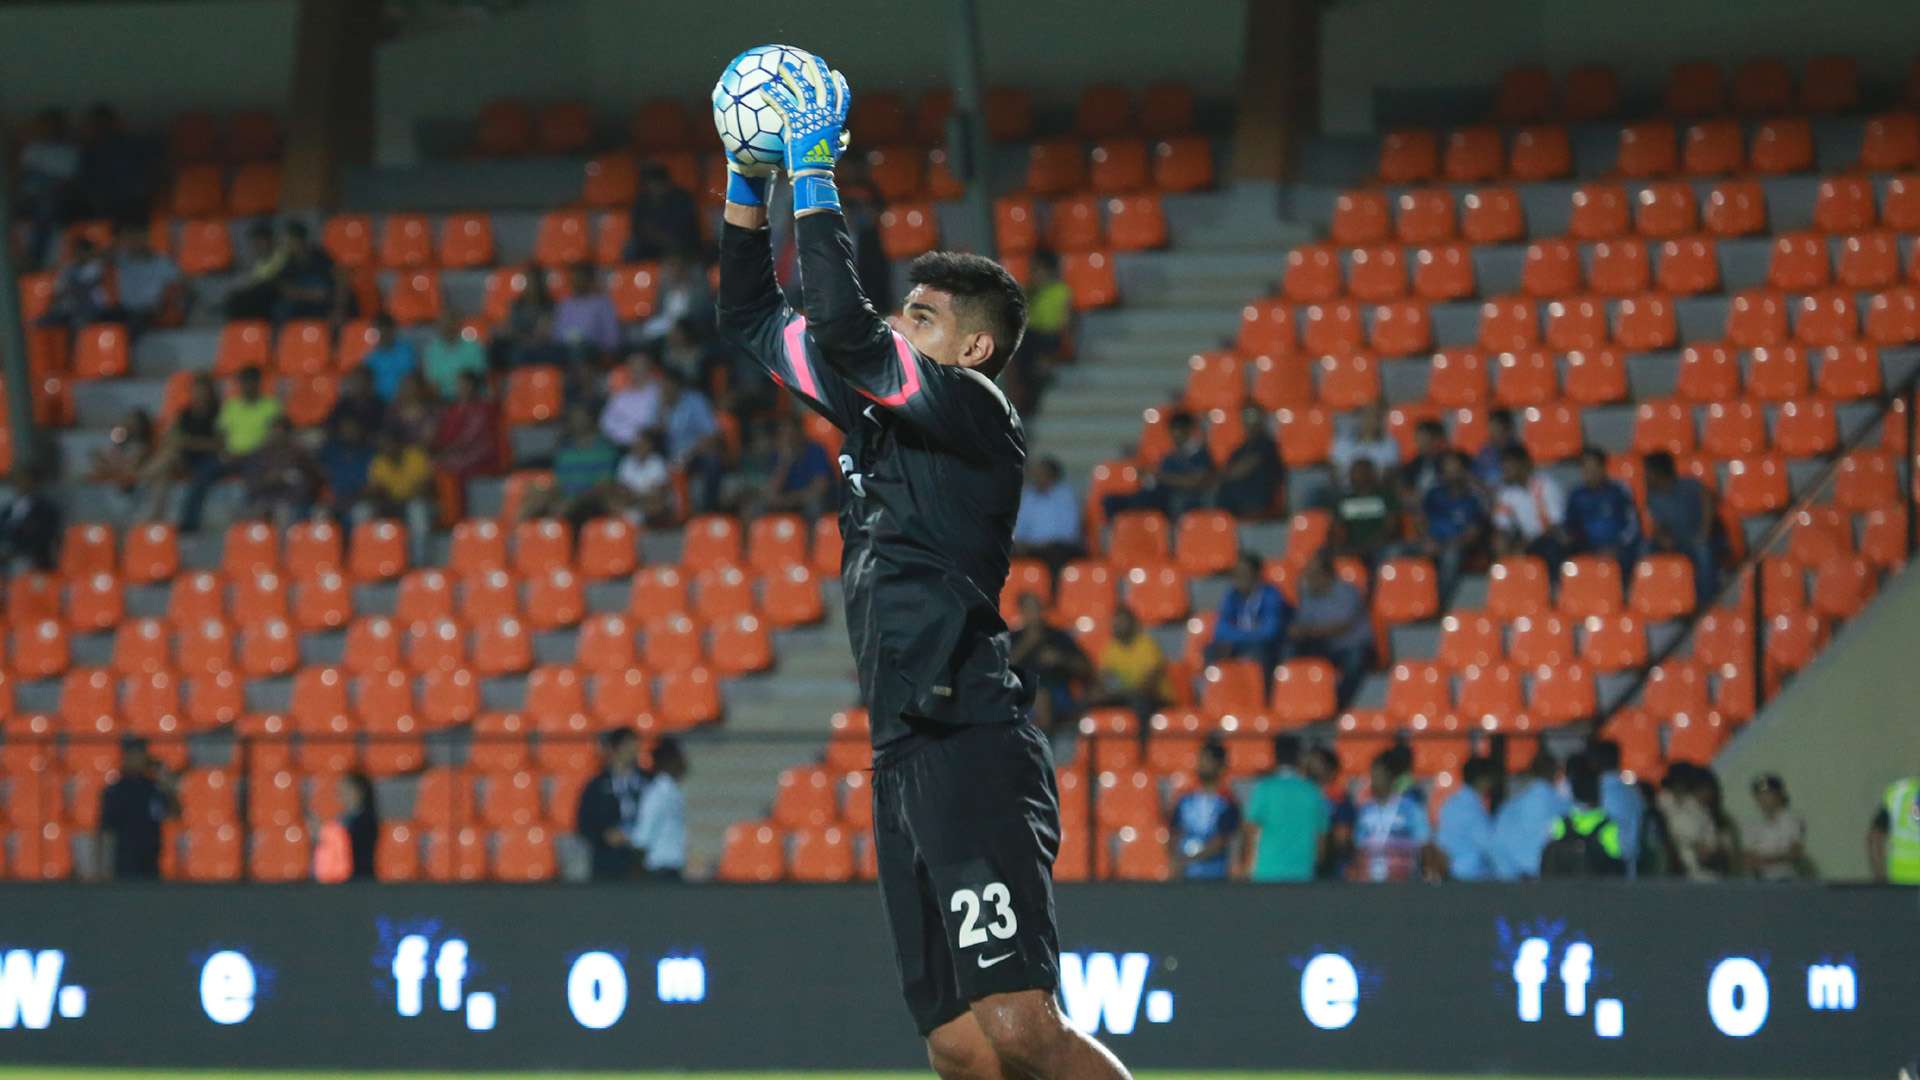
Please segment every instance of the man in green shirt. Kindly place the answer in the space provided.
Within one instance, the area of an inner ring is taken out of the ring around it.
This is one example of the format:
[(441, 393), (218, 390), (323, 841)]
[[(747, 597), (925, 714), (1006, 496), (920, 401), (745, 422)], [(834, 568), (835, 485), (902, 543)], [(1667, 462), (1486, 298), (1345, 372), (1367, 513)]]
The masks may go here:
[(486, 353), (477, 337), (466, 337), (459, 319), (450, 307), (443, 309), (438, 328), (438, 333), (425, 347), (422, 368), (429, 382), (444, 401), (459, 396), (461, 376), (468, 371), (485, 376), (487, 369)]
[(275, 420), (281, 415), (282, 407), (278, 399), (262, 394), (262, 373), (256, 368), (246, 368), (239, 373), (237, 392), (225, 400), (216, 419), (216, 427), (222, 436), (226, 455), (232, 459), (243, 458), (257, 450), (266, 440)]
[(1383, 482), (1376, 464), (1368, 458), (1357, 458), (1349, 467), (1347, 484), (1330, 492), (1325, 502), (1334, 519), (1330, 542), (1336, 554), (1358, 556), (1372, 565), (1382, 554), (1384, 548), (1399, 537), (1402, 523), (1398, 498), (1391, 486)]
[(1243, 848), (1252, 853), (1245, 876), (1255, 883), (1312, 881), (1330, 819), (1328, 804), (1320, 789), (1298, 770), (1301, 748), (1298, 736), (1283, 734), (1274, 738), (1275, 768), (1253, 786), (1246, 805), (1242, 828)]

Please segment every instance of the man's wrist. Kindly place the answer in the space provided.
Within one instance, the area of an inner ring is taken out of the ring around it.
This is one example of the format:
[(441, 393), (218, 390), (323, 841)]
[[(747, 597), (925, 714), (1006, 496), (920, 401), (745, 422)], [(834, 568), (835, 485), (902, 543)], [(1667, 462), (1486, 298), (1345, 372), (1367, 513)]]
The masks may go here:
[(726, 201), (745, 206), (764, 207), (770, 184), (770, 176), (751, 176), (729, 169)]
[(841, 206), (833, 172), (829, 169), (810, 169), (795, 173), (790, 178), (793, 194), (794, 214), (799, 215), (822, 211), (841, 212)]

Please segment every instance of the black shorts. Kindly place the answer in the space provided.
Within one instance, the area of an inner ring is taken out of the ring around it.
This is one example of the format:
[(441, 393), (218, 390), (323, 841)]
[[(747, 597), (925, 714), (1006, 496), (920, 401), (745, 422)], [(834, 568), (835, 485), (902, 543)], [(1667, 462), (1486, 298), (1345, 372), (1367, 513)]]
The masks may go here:
[(923, 743), (894, 760), (883, 759), (875, 766), (873, 789), (877, 875), (893, 937), (905, 1000), (923, 1036), (966, 1012), (970, 1003), (989, 995), (1032, 989), (1052, 991), (1058, 986), (1058, 948), (1051, 871), (1059, 847), (1060, 821), (1052, 754), (1044, 735), (1024, 720), (1015, 724), (968, 726)]

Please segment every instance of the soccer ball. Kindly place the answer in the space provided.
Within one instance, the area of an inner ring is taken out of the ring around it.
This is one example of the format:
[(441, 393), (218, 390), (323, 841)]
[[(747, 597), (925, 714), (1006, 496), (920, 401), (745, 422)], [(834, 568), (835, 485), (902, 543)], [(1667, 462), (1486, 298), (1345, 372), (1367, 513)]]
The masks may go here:
[(794, 46), (774, 44), (749, 49), (735, 57), (724, 68), (712, 94), (715, 125), (727, 155), (734, 164), (747, 169), (777, 167), (783, 163), (783, 122), (780, 114), (761, 92), (761, 87), (773, 78), (785, 63), (810, 64), (813, 55)]

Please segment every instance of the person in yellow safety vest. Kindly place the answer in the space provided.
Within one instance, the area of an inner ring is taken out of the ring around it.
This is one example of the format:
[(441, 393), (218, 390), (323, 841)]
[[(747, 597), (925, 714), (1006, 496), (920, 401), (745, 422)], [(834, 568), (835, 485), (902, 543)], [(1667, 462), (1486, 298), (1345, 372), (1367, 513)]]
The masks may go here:
[(1626, 867), (1619, 826), (1601, 806), (1599, 772), (1592, 758), (1583, 753), (1574, 755), (1564, 766), (1573, 806), (1552, 823), (1547, 844), (1542, 854), (1541, 878), (1624, 876)]
[(1888, 787), (1868, 833), (1867, 846), (1870, 871), (1876, 881), (1904, 885), (1920, 885), (1920, 774), (1897, 780)]

